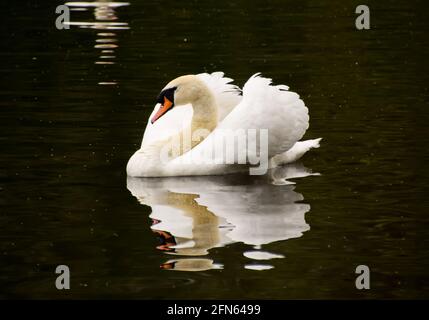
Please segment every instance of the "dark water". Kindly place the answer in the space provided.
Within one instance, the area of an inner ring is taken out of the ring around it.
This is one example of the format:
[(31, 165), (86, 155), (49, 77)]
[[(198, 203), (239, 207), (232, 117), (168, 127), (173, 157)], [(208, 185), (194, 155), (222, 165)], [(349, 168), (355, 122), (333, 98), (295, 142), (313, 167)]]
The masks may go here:
[[(1, 146), (0, 169), (0, 298), (348, 298), (429, 298), (429, 268), (426, 172), (428, 133), (428, 74), (427, 9), (423, 1), (367, 2), (371, 10), (371, 31), (357, 31), (354, 26), (356, 1), (273, 1), (171, 1), (163, 2), (131, 0), (131, 4), (109, 9), (89, 7), (71, 13), (72, 29), (59, 31), (54, 26), (56, 1), (10, 1), (2, 16), (1, 84), (0, 91)], [(178, 75), (222, 70), (241, 86), (252, 73), (260, 72), (300, 93), (310, 110), (311, 124), (305, 138), (324, 137), (322, 147), (307, 154), (295, 170), (308, 170), (322, 175), (295, 179), (296, 185), (274, 185), (269, 177), (229, 177), (127, 181), (125, 170), (127, 159), (139, 146), (147, 118), (162, 87)], [(71, 269), (71, 291), (58, 291), (55, 287), (55, 266), (66, 263)], [(368, 265), (371, 271), (371, 289), (363, 292), (355, 289), (356, 265)], [(120, 23), (107, 30), (105, 22)], [(103, 22), (86, 26), (75, 22)]]

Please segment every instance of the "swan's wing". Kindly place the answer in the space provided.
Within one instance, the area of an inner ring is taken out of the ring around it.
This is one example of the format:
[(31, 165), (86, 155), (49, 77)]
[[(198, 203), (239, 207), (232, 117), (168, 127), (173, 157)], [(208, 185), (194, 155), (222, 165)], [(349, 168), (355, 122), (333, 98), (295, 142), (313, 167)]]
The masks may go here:
[[(149, 120), (145, 130), (142, 146), (157, 141), (163, 140), (180, 132), (191, 123), (193, 113), (191, 104), (178, 108), (174, 108), (163, 116), (162, 121), (156, 121), (153, 125)], [(223, 120), (228, 113), (240, 102), (242, 98), (240, 94), (241, 92), (239, 88), (231, 83), (233, 79), (225, 77), (223, 72), (215, 72), (210, 74), (206, 73), (198, 74), (197, 77), (204, 82), (214, 95), (218, 106), (218, 113), (219, 121)], [(150, 120), (161, 106), (157, 104), (154, 109), (149, 118)]]
[(308, 109), (297, 93), (289, 91), (287, 86), (283, 85), (271, 85), (272, 79), (262, 77), (258, 74), (254, 74), (246, 83), (243, 88), (243, 99), (239, 105), (231, 112), (219, 126), (219, 129), (254, 129), (259, 130), (264, 129), (268, 129), (269, 146), (269, 155), (270, 157), (276, 154), (286, 151), (292, 147), (296, 142), (302, 138), (309, 125)]
[(197, 74), (197, 77), (204, 82), (214, 95), (215, 96), (218, 108), (218, 120), (219, 122), (223, 120), (227, 114), (229, 114), (233, 108), (239, 104), (242, 98), (241, 94), (241, 90), (235, 85), (230, 83), (234, 80), (224, 76), (224, 72), (214, 72), (210, 74), (206, 73)]
[[(205, 167), (201, 165), (201, 170), (211, 175), (209, 164), (222, 163), (222, 159), (218, 159), (216, 154), (211, 152), (219, 137), (223, 137), (222, 132), (237, 132), (241, 130), (248, 139), (256, 138), (256, 145), (259, 145), (260, 130), (267, 129), (268, 139), (268, 157), (287, 151), (303, 136), (309, 125), (308, 109), (297, 93), (289, 91), (287, 86), (283, 85), (272, 86), (271, 79), (261, 77), (257, 73), (247, 81), (243, 89), (243, 97), (241, 101), (206, 139), (190, 151), (175, 159), (167, 166), (175, 169), (180, 168), (187, 171), (185, 166), (179, 166), (179, 164), (194, 163), (205, 163)], [(247, 154), (246, 145), (237, 146), (234, 151), (236, 160), (238, 154)], [(222, 172), (222, 166), (216, 165), (216, 171)], [(199, 167), (195, 165), (190, 172), (198, 171)], [(248, 135), (249, 131), (258, 132), (255, 136)]]

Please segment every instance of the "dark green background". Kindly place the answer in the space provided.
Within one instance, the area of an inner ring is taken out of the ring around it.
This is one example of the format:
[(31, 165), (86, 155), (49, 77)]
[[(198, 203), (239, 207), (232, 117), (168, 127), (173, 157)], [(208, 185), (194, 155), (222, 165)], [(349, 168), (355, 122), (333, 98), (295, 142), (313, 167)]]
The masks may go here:
[[(99, 50), (94, 48), (97, 30), (86, 29), (57, 30), (54, 25), (56, 1), (7, 1), (2, 8), (0, 65), (1, 71), (0, 102), (1, 136), (0, 183), (0, 297), (7, 298), (423, 298), (429, 298), (429, 268), (426, 172), (428, 132), (428, 34), (427, 4), (423, 1), (365, 1), (371, 10), (371, 31), (358, 31), (355, 27), (355, 7), (363, 1), (141, 1), (131, 0), (131, 5), (116, 10), (119, 21), (128, 22), (131, 29), (117, 31), (118, 46), (114, 65), (97, 65)], [(241, 86), (251, 74), (260, 72), (299, 93), (310, 110), (311, 124), (305, 138), (324, 137), (322, 147), (305, 156), (303, 163), (321, 176), (296, 180), (296, 189), (312, 207), (305, 220), (312, 227), (301, 238), (269, 244), (265, 249), (285, 254), (285, 259), (276, 260), (274, 269), (262, 272), (243, 269), (245, 245), (238, 243), (210, 250), (210, 257), (224, 264), (226, 269), (195, 273), (159, 270), (159, 265), (170, 258), (156, 249), (157, 242), (150, 229), (150, 208), (140, 205), (127, 189), (125, 168), (128, 158), (139, 146), (146, 121), (160, 89), (178, 75), (222, 70)], [(68, 264), (72, 271), (72, 290), (56, 291), (54, 269), (59, 264)], [(357, 291), (354, 285), (354, 268), (365, 263), (371, 268), (371, 291)], [(72, 20), (95, 21), (90, 12), (72, 12)], [(97, 83), (113, 80), (119, 84), (106, 87)]]

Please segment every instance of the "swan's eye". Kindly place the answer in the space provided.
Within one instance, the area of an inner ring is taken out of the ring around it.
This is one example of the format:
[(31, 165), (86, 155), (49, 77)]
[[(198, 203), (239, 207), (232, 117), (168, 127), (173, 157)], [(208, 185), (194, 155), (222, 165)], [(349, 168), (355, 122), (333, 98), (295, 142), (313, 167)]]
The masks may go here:
[(157, 99), (157, 103), (164, 104), (164, 97), (168, 99), (170, 101), (174, 103), (174, 93), (177, 88), (178, 87), (174, 87), (163, 90), (161, 93), (160, 93)]

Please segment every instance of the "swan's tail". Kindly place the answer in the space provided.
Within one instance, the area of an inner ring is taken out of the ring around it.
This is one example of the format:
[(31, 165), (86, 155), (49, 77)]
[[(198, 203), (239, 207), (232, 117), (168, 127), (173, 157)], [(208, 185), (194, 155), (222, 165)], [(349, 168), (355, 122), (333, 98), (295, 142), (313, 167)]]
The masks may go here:
[(303, 141), (299, 141), (294, 144), (292, 148), (285, 152), (277, 155), (271, 158), (271, 163), (270, 167), (273, 168), (277, 166), (286, 164), (294, 162), (300, 159), (305, 153), (311, 149), (320, 147), (320, 142), (322, 138), (316, 139)]

